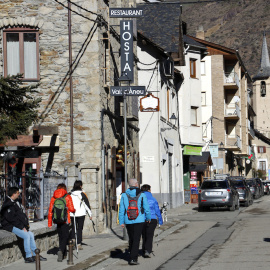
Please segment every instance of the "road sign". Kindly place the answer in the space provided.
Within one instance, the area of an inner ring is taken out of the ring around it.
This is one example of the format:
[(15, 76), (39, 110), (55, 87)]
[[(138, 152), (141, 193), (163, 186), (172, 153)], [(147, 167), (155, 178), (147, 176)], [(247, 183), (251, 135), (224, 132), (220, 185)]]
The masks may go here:
[(144, 96), (146, 92), (145, 86), (111, 86), (110, 89), (110, 95), (113, 96), (123, 96), (124, 94), (127, 96)]
[(143, 15), (143, 9), (133, 8), (110, 8), (109, 11), (109, 17), (112, 18), (133, 18), (142, 17)]

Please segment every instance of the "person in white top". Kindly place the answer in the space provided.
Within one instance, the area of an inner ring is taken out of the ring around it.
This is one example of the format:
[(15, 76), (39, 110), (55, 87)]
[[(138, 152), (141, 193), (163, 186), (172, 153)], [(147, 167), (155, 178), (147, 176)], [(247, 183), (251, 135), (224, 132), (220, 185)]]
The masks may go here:
[(86, 214), (89, 214), (88, 215), (91, 221), (92, 219), (92, 213), (90, 209), (90, 206), (89, 201), (86, 195), (83, 191), (82, 186), (83, 186), (82, 181), (78, 180), (75, 180), (73, 188), (70, 194), (72, 198), (73, 204), (76, 211), (75, 213), (70, 213), (71, 217), (72, 225), (71, 238), (75, 240), (75, 237), (74, 215), (75, 215), (76, 225), (77, 241), (78, 249), (80, 250), (84, 249), (82, 247), (82, 233)]

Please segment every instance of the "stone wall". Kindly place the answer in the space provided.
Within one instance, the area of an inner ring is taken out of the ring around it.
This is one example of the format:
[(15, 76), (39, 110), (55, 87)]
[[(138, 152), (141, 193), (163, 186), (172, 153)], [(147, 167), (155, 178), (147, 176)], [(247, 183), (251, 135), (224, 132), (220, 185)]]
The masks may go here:
[[(23, 244), (23, 240), (19, 238), (14, 234), (10, 232), (4, 230), (0, 230), (0, 267), (8, 264), (18, 260), (25, 256), (24, 251)], [(41, 251), (47, 251), (54, 248), (59, 246), (58, 236), (55, 229), (49, 230), (47, 226), (47, 220), (42, 222), (32, 223), (30, 225), (30, 230), (34, 233), (35, 237), (36, 245)]]

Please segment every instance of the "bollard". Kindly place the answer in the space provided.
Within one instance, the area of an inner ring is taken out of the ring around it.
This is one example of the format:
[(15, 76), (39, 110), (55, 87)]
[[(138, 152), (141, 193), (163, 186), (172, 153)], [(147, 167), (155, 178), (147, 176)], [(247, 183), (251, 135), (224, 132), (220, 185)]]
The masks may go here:
[(73, 241), (71, 240), (69, 240), (69, 250), (67, 263), (68, 265), (72, 265), (74, 264), (73, 261)]
[(36, 249), (35, 251), (36, 257), (35, 255), (35, 260), (36, 270), (40, 270), (41, 269), (40, 266), (40, 249)]

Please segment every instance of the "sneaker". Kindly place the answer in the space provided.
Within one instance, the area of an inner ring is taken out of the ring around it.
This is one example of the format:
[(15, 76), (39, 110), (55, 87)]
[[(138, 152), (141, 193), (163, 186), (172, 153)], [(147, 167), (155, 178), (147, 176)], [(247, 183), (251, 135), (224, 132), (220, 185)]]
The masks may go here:
[(58, 262), (62, 262), (63, 258), (63, 254), (62, 251), (59, 250), (57, 254), (58, 256), (57, 260)]
[(131, 260), (129, 264), (132, 265), (139, 265), (138, 261), (136, 260)]
[[(47, 258), (45, 258), (40, 255), (40, 257), (39, 255), (40, 261), (47, 261)], [(36, 260), (36, 256), (32, 256), (32, 257), (34, 260), (35, 261)]]
[(79, 244), (78, 246), (78, 250), (83, 250), (82, 244)]
[(36, 261), (32, 258), (34, 257), (27, 257), (29, 258), (25, 258), (25, 263), (33, 263)]
[(151, 256), (149, 252), (147, 251), (145, 251), (144, 256), (146, 258), (151, 258)]

